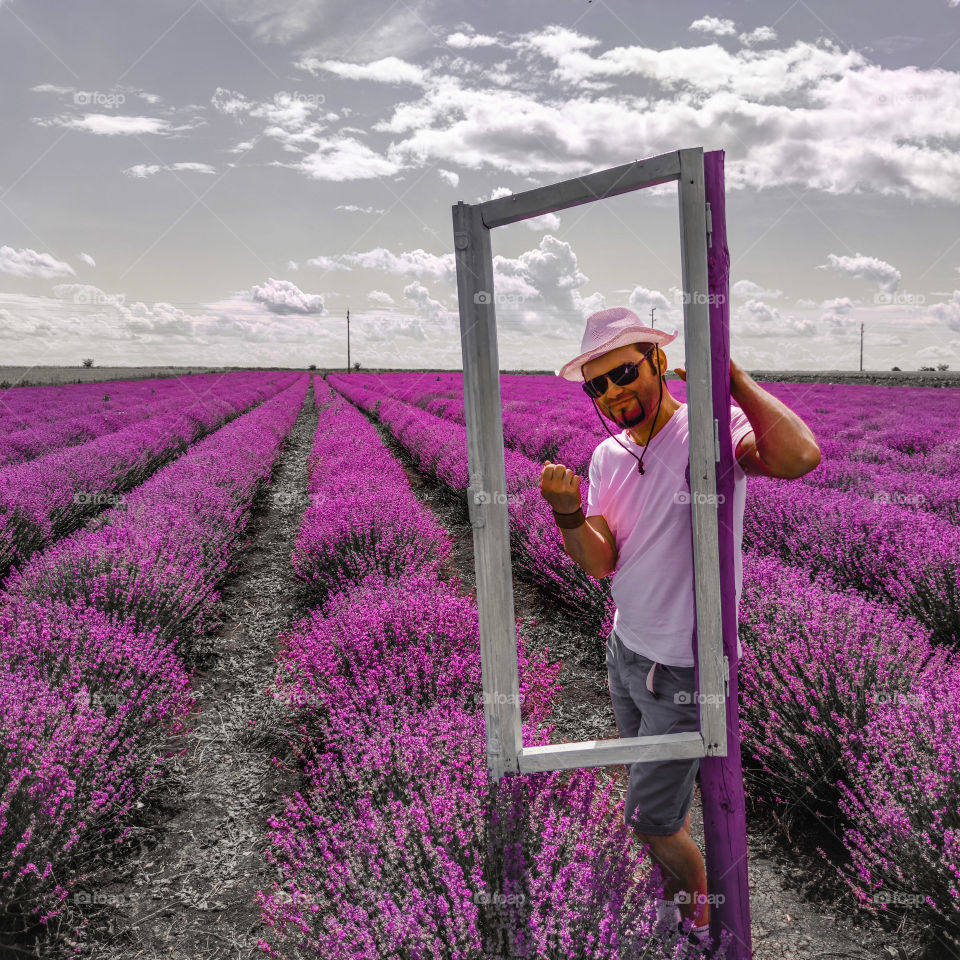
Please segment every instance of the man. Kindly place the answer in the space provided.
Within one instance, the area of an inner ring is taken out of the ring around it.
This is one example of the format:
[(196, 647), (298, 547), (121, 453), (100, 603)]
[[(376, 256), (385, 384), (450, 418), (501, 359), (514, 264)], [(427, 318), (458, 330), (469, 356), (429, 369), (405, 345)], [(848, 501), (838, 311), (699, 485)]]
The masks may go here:
[[(591, 456), (586, 515), (581, 506), (580, 477), (562, 464), (545, 463), (539, 489), (551, 505), (568, 555), (594, 578), (615, 574), (610, 593), (617, 609), (607, 643), (608, 682), (618, 729), (622, 738), (698, 730), (699, 722), (694, 690), (693, 629), (693, 574), (687, 405), (679, 403), (663, 385), (667, 359), (661, 348), (678, 336), (647, 327), (627, 308), (610, 308), (588, 317), (580, 355), (563, 366), (558, 375), (581, 382), (602, 416), (621, 427), (620, 433), (602, 441)], [(624, 816), (663, 873), (665, 899), (658, 904), (658, 914), (669, 929), (690, 918), (696, 939), (705, 937), (709, 918), (704, 860), (689, 831), (689, 815), (699, 758), (630, 763)], [(795, 413), (762, 388), (731, 360), (731, 428), (734, 453), (734, 521), (736, 598), (739, 603), (742, 581), (742, 528), (747, 474), (796, 479), (818, 466), (821, 454), (811, 431)], [(684, 369), (674, 369), (685, 380)]]

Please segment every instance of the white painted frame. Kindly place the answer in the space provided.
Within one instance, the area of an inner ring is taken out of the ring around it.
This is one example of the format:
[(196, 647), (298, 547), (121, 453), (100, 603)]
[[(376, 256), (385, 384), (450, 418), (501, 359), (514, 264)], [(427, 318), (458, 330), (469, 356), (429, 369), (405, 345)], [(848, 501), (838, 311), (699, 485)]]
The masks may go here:
[[(722, 641), (716, 474), (719, 452), (718, 425), (713, 415), (707, 251), (711, 228), (705, 199), (703, 148), (697, 147), (670, 152), (539, 188), (476, 204), (459, 203), (452, 207), (463, 364), (465, 416), (470, 477), (467, 498), (474, 539), (488, 773), (494, 779), (510, 774), (677, 758), (727, 755), (725, 708), (729, 668)], [(523, 746), (522, 739), (518, 667), (506, 487), (491, 242), (491, 228), (670, 181), (678, 181), (689, 438), (689, 451), (699, 677), (700, 731), (541, 746)]]

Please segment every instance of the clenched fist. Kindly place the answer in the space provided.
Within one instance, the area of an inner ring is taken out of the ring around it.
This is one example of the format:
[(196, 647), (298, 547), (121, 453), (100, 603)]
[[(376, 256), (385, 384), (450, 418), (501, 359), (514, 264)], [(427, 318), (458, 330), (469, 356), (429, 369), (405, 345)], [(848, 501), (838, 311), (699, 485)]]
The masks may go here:
[(542, 471), (540, 481), (540, 490), (543, 496), (558, 513), (573, 513), (581, 506), (580, 477), (570, 469), (561, 464), (554, 464), (548, 461)]

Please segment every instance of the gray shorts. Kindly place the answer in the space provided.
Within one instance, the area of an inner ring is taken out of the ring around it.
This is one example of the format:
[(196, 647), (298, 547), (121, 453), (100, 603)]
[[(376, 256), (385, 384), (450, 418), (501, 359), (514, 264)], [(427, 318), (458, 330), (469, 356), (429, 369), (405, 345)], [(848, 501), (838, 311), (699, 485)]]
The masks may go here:
[[(699, 730), (699, 713), (694, 693), (694, 667), (678, 667), (656, 663), (626, 648), (612, 629), (605, 644), (608, 680), (616, 722), (621, 738), (693, 731)], [(670, 836), (683, 826), (692, 801), (699, 758), (633, 762), (627, 765), (629, 777), (624, 814), (626, 825), (648, 835)], [(648, 688), (648, 678), (653, 691)]]

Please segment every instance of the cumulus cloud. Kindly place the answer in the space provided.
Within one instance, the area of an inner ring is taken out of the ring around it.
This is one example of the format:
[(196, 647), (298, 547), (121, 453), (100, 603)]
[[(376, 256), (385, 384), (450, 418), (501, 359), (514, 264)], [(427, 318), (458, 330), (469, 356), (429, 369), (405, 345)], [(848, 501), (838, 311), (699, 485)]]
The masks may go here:
[(731, 36), (735, 34), (736, 30), (734, 21), (727, 19), (723, 19), (711, 16), (705, 16), (692, 22), (688, 29), (692, 31), (700, 32), (716, 36)]
[[(641, 317), (645, 323), (649, 321), (649, 311), (654, 308), (660, 310), (662, 319), (664, 313), (670, 313), (672, 305), (665, 295), (658, 291), (649, 289), (641, 285), (636, 285), (628, 295), (627, 306)], [(679, 293), (676, 287), (671, 289)]]
[(827, 263), (818, 265), (816, 269), (835, 269), (852, 277), (861, 278), (877, 284), (881, 291), (888, 293), (896, 291), (900, 283), (901, 277), (899, 270), (883, 260), (858, 253), (854, 256), (839, 256), (831, 253), (827, 255)]
[(344, 254), (341, 259), (345, 262), (361, 268), (377, 270), (396, 275), (407, 275), (437, 280), (452, 286), (456, 284), (456, 274), (455, 257), (452, 252), (439, 255), (430, 253), (420, 248), (407, 252), (395, 253), (387, 248), (379, 247), (365, 252), (353, 254)]
[(754, 46), (775, 41), (777, 38), (776, 32), (771, 28), (767, 26), (760, 26), (751, 31), (743, 33), (738, 36), (738, 40), (746, 46)]
[(47, 118), (34, 118), (34, 122), (42, 126), (59, 126), (93, 134), (110, 136), (123, 135), (162, 134), (185, 128), (172, 128), (166, 119), (153, 117), (116, 115), (98, 113), (93, 115), (88, 113), (81, 117), (62, 116)]
[[(748, 299), (778, 299), (783, 295), (783, 291), (778, 289), (766, 289), (754, 282), (749, 280), (740, 280), (731, 285), (730, 290), (732, 296)], [(809, 303), (812, 307), (813, 302)]]
[(403, 288), (403, 297), (413, 304), (419, 314), (429, 320), (434, 321), (449, 319), (452, 315), (452, 311), (447, 310), (440, 302), (431, 298), (429, 290), (418, 281), (414, 281)]
[(92, 267), (95, 267), (96, 265), (95, 259), (90, 255), (86, 253), (82, 252), (79, 255), (79, 257), (83, 262)]
[(946, 323), (951, 330), (960, 331), (960, 290), (954, 290), (950, 299), (943, 303), (932, 304), (926, 311), (936, 319)]
[(171, 164), (138, 164), (122, 170), (124, 174), (132, 178), (143, 179), (150, 177), (161, 171), (187, 171), (211, 174), (216, 173), (216, 169), (208, 164), (197, 162), (180, 162)]
[(386, 306), (391, 306), (395, 303), (394, 299), (390, 294), (380, 290), (375, 289), (370, 291), (367, 298), (376, 303), (382, 304)]
[(350, 271), (351, 267), (337, 259), (322, 255), (309, 259), (304, 263), (309, 266), (314, 266), (327, 271), (333, 271), (337, 270)]
[(500, 42), (493, 36), (456, 31), (448, 35), (445, 41), (448, 46), (458, 49), (462, 49), (484, 47), (496, 45)]
[(384, 83), (407, 83), (421, 86), (425, 84), (425, 71), (420, 67), (392, 55), (369, 63), (353, 63), (334, 60), (320, 60), (310, 57), (301, 59), (297, 65), (315, 75), (319, 71), (325, 71), (346, 79), (357, 80), (367, 80)]
[(456, 172), (440, 168), (437, 171), (438, 176), (449, 185), (453, 187), (457, 187), (460, 181), (460, 177)]
[(290, 281), (269, 278), (264, 285), (254, 285), (251, 289), (251, 298), (254, 302), (261, 303), (272, 313), (284, 315), (295, 314), (324, 314), (323, 296), (305, 293)]
[(50, 254), (38, 252), (30, 248), (17, 249), (5, 245), (0, 247), (0, 272), (23, 278), (51, 279), (59, 276), (75, 275), (74, 269), (65, 262), (58, 260)]

